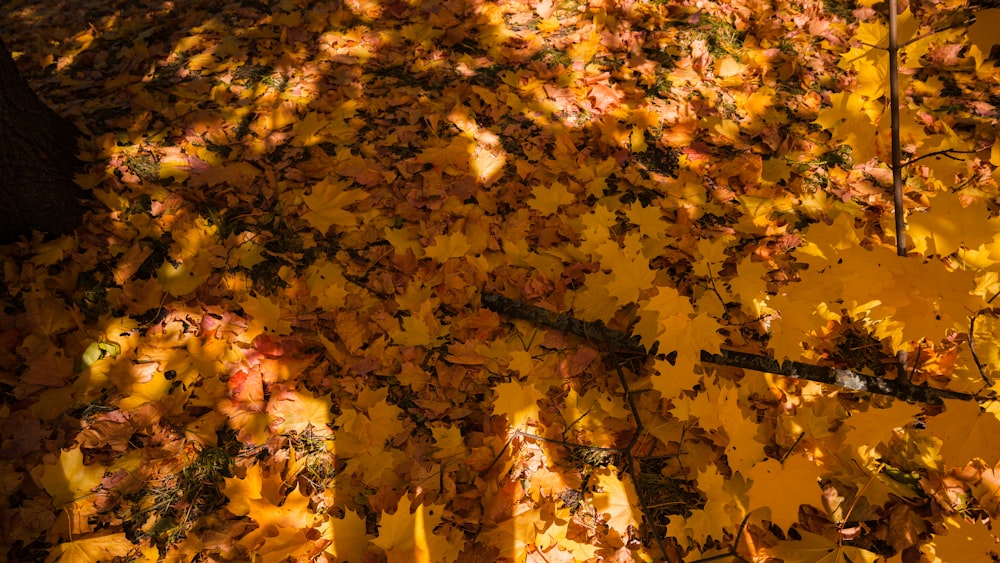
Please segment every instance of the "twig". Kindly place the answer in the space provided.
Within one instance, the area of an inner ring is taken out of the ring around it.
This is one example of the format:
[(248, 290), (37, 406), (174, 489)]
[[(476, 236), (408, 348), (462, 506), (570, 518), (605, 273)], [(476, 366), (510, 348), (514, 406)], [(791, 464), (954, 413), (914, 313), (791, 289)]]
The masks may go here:
[[(993, 382), (985, 375), (985, 367), (981, 362), (975, 348), (975, 324), (978, 317), (989, 309), (979, 309), (970, 320), (969, 339), (969, 345), (973, 360), (979, 372), (981, 377), (986, 384), (986, 388), (993, 387)], [(991, 304), (1000, 294), (1000, 293), (997, 293), (987, 301), (987, 305)]]
[(936, 28), (922, 34), (915, 36), (908, 40), (903, 42), (898, 45), (901, 50), (929, 36), (949, 30), (969, 25), (973, 20), (966, 19), (959, 23), (950, 24), (941, 28)]
[(863, 494), (871, 484), (877, 477), (878, 473), (882, 471), (885, 465), (884, 463), (881, 463), (877, 469), (857, 492), (852, 503), (848, 509), (844, 514), (842, 521), (837, 525), (838, 531), (842, 530), (849, 520), (850, 515), (852, 514), (858, 503), (863, 496)]
[(794, 442), (778, 461), (783, 465), (785, 461), (789, 458), (803, 438), (805, 437), (805, 432), (801, 432)]
[(906, 167), (927, 158), (940, 155), (953, 160), (960, 161), (964, 160), (952, 155), (955, 154), (975, 154), (990, 147), (985, 147), (981, 149), (958, 150), (954, 149), (946, 149), (935, 151), (912, 158), (902, 163), (901, 166)]

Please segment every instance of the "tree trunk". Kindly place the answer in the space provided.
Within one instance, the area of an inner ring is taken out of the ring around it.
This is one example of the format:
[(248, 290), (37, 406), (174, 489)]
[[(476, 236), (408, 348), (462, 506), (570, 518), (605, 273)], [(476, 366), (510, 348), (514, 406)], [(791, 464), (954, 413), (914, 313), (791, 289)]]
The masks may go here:
[(53, 235), (70, 233), (81, 223), (84, 209), (79, 201), (85, 196), (83, 190), (72, 181), (80, 165), (76, 157), (76, 139), (79, 133), (74, 125), (58, 115), (38, 98), (21, 75), (4, 43), (0, 39), (0, 214), (0, 244), (12, 242), (22, 235), (30, 235), (33, 229)]

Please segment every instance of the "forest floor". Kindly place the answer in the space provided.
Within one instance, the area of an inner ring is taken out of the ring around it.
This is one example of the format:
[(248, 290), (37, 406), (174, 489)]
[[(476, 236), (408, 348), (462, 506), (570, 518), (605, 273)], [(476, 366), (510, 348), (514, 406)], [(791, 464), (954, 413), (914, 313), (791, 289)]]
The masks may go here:
[[(1000, 512), (1000, 406), (992, 400), (1000, 355), (991, 300), (997, 292), (1000, 76), (991, 49), (1000, 13), (954, 0), (912, 1), (900, 16), (904, 204), (910, 215), (909, 257), (895, 256), (884, 3), (840, 1), (318, 0), (73, 1), (3, 0), (0, 29), (22, 72), (42, 97), (84, 132), (81, 184), (94, 195), (85, 225), (74, 235), (5, 246), (0, 321), (0, 546), (7, 561), (87, 561), (696, 561), (721, 556), (750, 561), (984, 561), (1000, 552), (990, 520)], [(915, 405), (805, 381), (701, 363), (700, 352), (724, 348), (895, 377), (899, 350), (913, 383), (979, 394), (980, 400)], [(652, 354), (638, 356), (486, 305), (497, 296), (631, 335)]]

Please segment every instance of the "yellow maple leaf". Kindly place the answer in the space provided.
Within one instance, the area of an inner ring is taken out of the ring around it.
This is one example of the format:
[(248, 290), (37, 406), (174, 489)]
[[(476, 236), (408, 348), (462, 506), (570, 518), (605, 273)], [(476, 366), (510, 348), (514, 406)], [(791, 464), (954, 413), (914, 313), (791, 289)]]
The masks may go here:
[(64, 236), (45, 242), (34, 247), (33, 246), (34, 254), (29, 262), (39, 266), (50, 266), (62, 260), (68, 255), (78, 249), (78, 243), (75, 237), (69, 236)]
[(992, 47), (998, 43), (996, 30), (1000, 28), (1000, 9), (990, 9), (988, 10), (977, 10), (975, 14), (976, 18), (974, 23), (967, 28), (967, 35), (972, 47), (971, 53), (975, 60), (977, 68), (982, 67), (984, 62), (992, 51)]
[(54, 505), (58, 508), (92, 494), (94, 488), (99, 486), (107, 468), (98, 464), (85, 465), (83, 461), (83, 454), (79, 446), (70, 449), (61, 451), (58, 461), (53, 464), (45, 464), (38, 481), (53, 499)]
[(358, 189), (349, 189), (353, 184), (352, 180), (329, 176), (313, 186), (309, 194), (301, 196), (309, 209), (302, 217), (321, 233), (325, 235), (331, 227), (353, 227), (358, 223), (355, 214), (344, 209), (369, 197), (366, 191)]
[(944, 412), (928, 419), (926, 432), (942, 441), (941, 455), (945, 463), (950, 466), (963, 466), (971, 460), (980, 459), (989, 467), (993, 467), (1000, 459), (1000, 401), (990, 401), (981, 406), (970, 401), (944, 400), (945, 408)]
[[(688, 299), (682, 297), (677, 290), (671, 287), (658, 287), (658, 293), (643, 306), (633, 333), (640, 337), (641, 343), (648, 351), (663, 333), (676, 326), (684, 326), (688, 317), (695, 312)], [(660, 352), (666, 353), (673, 350), (672, 346), (670, 350), (660, 350)]]
[(984, 204), (980, 202), (963, 205), (958, 194), (945, 191), (937, 194), (931, 199), (930, 209), (922, 213), (910, 213), (907, 217), (907, 236), (913, 243), (916, 251), (926, 256), (933, 254), (947, 256), (964, 246), (973, 249), (993, 242), (996, 235), (1000, 230), (1000, 220), (989, 218), (989, 213)]
[(687, 396), (681, 396), (673, 401), (675, 405), (674, 416), (687, 419), (698, 424), (703, 429), (713, 434), (725, 433), (727, 440), (725, 451), (730, 469), (743, 472), (765, 457), (762, 443), (757, 441), (758, 426), (755, 420), (743, 412), (739, 404), (739, 388), (728, 386), (713, 386), (698, 394), (693, 400)]
[(399, 502), (393, 514), (382, 513), (379, 523), (379, 532), (371, 542), (385, 550), (389, 563), (428, 563), (442, 561), (454, 561), (461, 547), (457, 542), (452, 542), (446, 537), (433, 532), (442, 523), (443, 505), (424, 505), (412, 506), (410, 500), (404, 496)]
[(584, 287), (573, 292), (572, 308), (575, 315), (581, 320), (588, 322), (594, 322), (598, 321), (605, 322), (610, 321), (620, 309), (617, 299), (610, 294), (609, 287), (614, 281), (615, 275), (604, 272), (596, 272), (587, 274)]
[(263, 468), (258, 464), (248, 466), (245, 477), (224, 478), (223, 493), (229, 500), (229, 504), (225, 507), (228, 511), (237, 516), (243, 516), (249, 514), (250, 510), (249, 500), (256, 498), (261, 498), (263, 487)]
[(72, 541), (59, 544), (51, 549), (47, 561), (57, 561), (61, 563), (90, 563), (100, 561), (108, 561), (127, 557), (136, 546), (128, 539), (124, 533), (115, 533), (102, 532), (76, 538)]
[(777, 558), (789, 563), (876, 563), (885, 560), (877, 554), (857, 547), (849, 546), (803, 530), (799, 530), (800, 540), (779, 541), (776, 546), (766, 549), (772, 557)]
[(832, 133), (833, 141), (851, 146), (853, 159), (857, 162), (866, 162), (877, 155), (876, 143), (877, 135), (876, 123), (880, 114), (875, 105), (859, 93), (842, 92), (829, 95), (832, 106), (821, 111), (814, 122)]
[(761, 262), (755, 262), (748, 256), (737, 265), (737, 275), (727, 282), (733, 294), (738, 297), (743, 306), (752, 306), (758, 299), (763, 300), (767, 297), (766, 277), (770, 269)]
[(591, 474), (597, 478), (591, 503), (598, 514), (607, 516), (609, 526), (624, 537), (630, 527), (638, 529), (641, 521), (640, 505), (638, 497), (630, 477), (626, 474), (624, 480), (619, 479), (612, 467), (602, 467)]
[(257, 444), (263, 444), (270, 435), (269, 431), (271, 420), (266, 411), (264, 385), (259, 366), (244, 370), (239, 370), (232, 374), (226, 384), (227, 396), (218, 400), (216, 408), (228, 417), (230, 426), (238, 431), (240, 439)]
[(746, 475), (753, 483), (749, 492), (751, 506), (755, 509), (765, 507), (770, 510), (770, 521), (783, 529), (787, 529), (798, 521), (799, 506), (819, 499), (820, 492), (819, 481), (819, 468), (802, 455), (794, 455), (782, 462), (772, 459), (757, 464)]
[(253, 295), (248, 295), (239, 300), (240, 305), (251, 318), (246, 331), (239, 336), (240, 340), (248, 343), (261, 334), (266, 333), (280, 335), (287, 335), (291, 333), (292, 329), (288, 316), (282, 309), (281, 305), (276, 298)]
[(454, 232), (447, 235), (442, 234), (434, 237), (434, 242), (425, 249), (426, 256), (437, 259), (439, 262), (443, 262), (450, 258), (457, 258), (466, 256), (472, 247), (467, 237), (461, 232)]
[(330, 412), (331, 402), (328, 396), (316, 396), (309, 392), (305, 392), (293, 389), (279, 389), (273, 392), (267, 406), (267, 413), (272, 417), (271, 430), (276, 433), (303, 432), (311, 428), (314, 434), (322, 436), (330, 433), (329, 425), (331, 421), (331, 416)]
[(717, 116), (708, 116), (701, 119), (701, 125), (702, 129), (709, 133), (718, 145), (725, 146), (740, 143), (741, 139), (739, 122)]
[(570, 204), (576, 201), (576, 196), (568, 191), (567, 186), (558, 182), (554, 181), (547, 185), (539, 184), (535, 186), (532, 191), (532, 197), (528, 204), (529, 208), (536, 210), (545, 215), (552, 214), (558, 212), (560, 206)]
[(309, 508), (310, 498), (300, 493), (297, 487), (282, 498), (277, 500), (261, 497), (248, 499), (248, 516), (258, 524), (261, 534), (265, 537), (272, 535), (280, 528), (305, 529), (311, 526), (316, 516)]
[(945, 517), (943, 522), (945, 529), (945, 533), (936, 533), (931, 541), (921, 546), (921, 552), (929, 563), (947, 563), (953, 561), (991, 561), (996, 553), (1000, 550), (1000, 541), (987, 525), (981, 522), (969, 522), (960, 515)]
[(505, 557), (511, 560), (516, 560), (524, 555), (531, 546), (537, 545), (539, 532), (546, 530), (548, 526), (547, 521), (539, 509), (531, 509), (518, 513), (512, 517), (497, 523), (492, 528), (485, 531), (481, 536), (486, 544), (498, 548), (500, 557)]
[(427, 301), (418, 306), (411, 315), (403, 318), (400, 330), (392, 330), (389, 335), (395, 343), (403, 346), (432, 347), (440, 343), (445, 328), (440, 325), (438, 318), (434, 313), (436, 308), (433, 302)]
[(402, 458), (402, 454), (399, 450), (387, 447), (387, 443), (403, 431), (404, 425), (399, 419), (403, 411), (399, 407), (387, 403), (385, 397), (386, 387), (381, 392), (372, 394), (374, 402), (366, 407), (362, 396), (355, 403), (355, 407), (367, 409), (367, 414), (351, 409), (346, 409), (334, 422), (335, 431), (334, 442), (337, 455), (351, 458), (345, 471), (348, 475), (363, 471), (363, 480), (367, 483), (377, 483), (384, 480), (388, 472), (394, 469)]
[(291, 143), (296, 146), (310, 146), (321, 142), (325, 140), (320, 133), (330, 122), (325, 115), (318, 112), (309, 112), (304, 116), (298, 120), (292, 128), (293, 137)]
[(489, 187), (500, 178), (507, 164), (507, 155), (503, 148), (498, 146), (486, 146), (479, 144), (475, 148), (470, 158), (470, 168), (477, 178), (485, 187)]
[(315, 540), (311, 538), (312, 532), (311, 527), (302, 528), (278, 527), (269, 532), (272, 535), (265, 535), (258, 530), (254, 530), (239, 541), (243, 546), (254, 545), (248, 538), (255, 540), (262, 536), (262, 540), (252, 551), (256, 556), (254, 560), (263, 563), (283, 563), (290, 559), (296, 561), (308, 560), (315, 547)]
[[(785, 353), (792, 358), (799, 355), (798, 345), (827, 321), (840, 319), (843, 310), (853, 319), (865, 319), (877, 337), (887, 339), (896, 350), (905, 344), (927, 338), (938, 340), (949, 332), (967, 329), (969, 313), (981, 307), (982, 298), (971, 294), (976, 286), (975, 273), (967, 269), (951, 269), (942, 261), (921, 261), (896, 255), (894, 249), (879, 244), (868, 250), (852, 241), (857, 238), (852, 219), (842, 214), (833, 225), (814, 224), (807, 232), (809, 244), (796, 249), (796, 259), (809, 264), (809, 269), (801, 271), (801, 283), (785, 288), (782, 293), (768, 300), (768, 306), (780, 312), (781, 320), (772, 324), (772, 330), (777, 337), (771, 343), (780, 358)], [(794, 346), (780, 338), (785, 334), (795, 339)]]
[[(585, 432), (587, 437), (586, 442), (597, 446), (612, 447), (615, 442), (615, 431), (621, 429), (621, 420), (615, 421), (613, 417), (602, 408), (600, 392), (595, 388), (591, 388), (585, 395), (580, 395), (575, 389), (571, 389), (564, 400), (564, 407), (560, 409), (560, 414), (563, 420), (573, 432)], [(619, 407), (618, 412), (623, 415), (622, 419), (627, 418), (628, 413)]]
[[(65, 332), (77, 327), (78, 323), (67, 304), (59, 299), (55, 299), (50, 293), (39, 291), (31, 291), (24, 294), (24, 306), (33, 330), (43, 335), (50, 336)], [(59, 351), (55, 354), (61, 355), (64, 353)]]
[(302, 556), (313, 547), (314, 542), (306, 534), (320, 517), (309, 508), (310, 499), (299, 492), (297, 487), (286, 494), (282, 493), (283, 483), (279, 472), (274, 472), (261, 483), (262, 487), (258, 491), (248, 490), (249, 496), (241, 506), (258, 527), (245, 535), (238, 542), (248, 550), (260, 556), (261, 560), (270, 563), (277, 563), (290, 557)]
[(569, 53), (570, 57), (576, 62), (584, 64), (589, 63), (596, 55), (601, 45), (600, 27), (594, 23), (588, 35), (581, 37), (573, 43)]
[[(335, 420), (336, 433), (335, 440), (338, 455), (351, 457), (364, 454), (373, 449), (380, 449), (384, 446), (385, 440), (402, 429), (401, 425), (398, 421), (382, 420), (380, 425), (374, 425), (368, 416), (353, 409), (346, 409)], [(384, 424), (390, 422), (390, 427)]]
[(509, 428), (520, 429), (530, 421), (537, 422), (540, 418), (537, 401), (545, 396), (532, 385), (516, 381), (498, 384), (493, 390), (494, 397), (493, 414), (507, 414)]
[(702, 544), (708, 536), (719, 537), (725, 533), (731, 533), (740, 525), (748, 511), (747, 489), (748, 485), (741, 475), (735, 474), (727, 480), (714, 469), (710, 467), (698, 473), (698, 488), (705, 494), (706, 502), (702, 509), (692, 510), (689, 517), (670, 517), (668, 525), (668, 533), (690, 546), (690, 538)]
[(164, 290), (174, 296), (181, 297), (189, 294), (205, 281), (213, 271), (212, 254), (209, 250), (217, 244), (217, 226), (208, 224), (206, 220), (199, 218), (193, 224), (176, 228), (173, 234), (174, 242), (171, 248), (171, 256), (157, 269), (157, 278)]
[(326, 551), (337, 557), (337, 561), (358, 561), (362, 560), (367, 549), (369, 540), (367, 533), (365, 520), (350, 510), (346, 510), (343, 518), (335, 518), (331, 516), (320, 528), (324, 538), (331, 542)]
[(338, 263), (329, 261), (322, 257), (308, 268), (305, 273), (307, 286), (311, 295), (315, 298), (320, 309), (324, 311), (335, 311), (344, 306), (347, 291), (346, 287), (347, 281), (344, 275), (344, 268)]
[(969, 148), (947, 124), (936, 125), (944, 129), (943, 133), (931, 135), (923, 135), (915, 139), (919, 144), (919, 154), (940, 153), (921, 160), (921, 163), (926, 165), (932, 172), (934, 178), (944, 186), (951, 186), (958, 183), (957, 179), (959, 175), (965, 172), (968, 165), (967, 160), (954, 158), (952, 154), (941, 153), (941, 151), (963, 151)]
[(456, 426), (446, 426), (442, 423), (432, 423), (431, 428), (432, 434), (436, 448), (432, 457), (443, 461), (460, 459), (468, 456), (468, 448), (466, 444), (460, 428)]
[(903, 404), (896, 402), (889, 408), (882, 409), (871, 406), (866, 412), (853, 414), (845, 423), (851, 428), (847, 433), (847, 442), (855, 448), (863, 460), (867, 460), (876, 455), (875, 448), (881, 443), (887, 443), (895, 429), (912, 423), (923, 410), (920, 406)]
[(158, 401), (167, 396), (171, 390), (172, 382), (167, 380), (162, 372), (156, 371), (146, 382), (135, 383), (121, 391), (129, 393), (119, 401), (119, 407), (126, 411), (134, 409), (142, 405)]
[(606, 281), (602, 280), (602, 284), (620, 305), (638, 301), (641, 292), (652, 287), (657, 274), (649, 268), (649, 261), (644, 255), (638, 234), (630, 234), (623, 240), (624, 248), (619, 248), (617, 242), (610, 241), (598, 247), (596, 251), (600, 254), (602, 267), (610, 272), (610, 276)]

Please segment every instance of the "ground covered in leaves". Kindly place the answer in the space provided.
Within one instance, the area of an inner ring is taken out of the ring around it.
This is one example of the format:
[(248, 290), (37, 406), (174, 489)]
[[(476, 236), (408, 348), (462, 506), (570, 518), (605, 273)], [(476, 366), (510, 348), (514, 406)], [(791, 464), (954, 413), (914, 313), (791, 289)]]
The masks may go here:
[[(889, 137), (886, 6), (868, 1), (705, 1), (242, 0), (53, 2), (6, 0), (0, 9), (3, 37), (37, 92), (84, 131), (82, 184), (95, 196), (85, 226), (74, 236), (5, 246), (0, 325), (0, 544), (13, 561), (617, 561), (696, 560), (722, 554), (754, 561), (982, 561), (998, 551), (990, 523), (1000, 512), (1000, 406), (990, 399), (1000, 354), (996, 338), (998, 164), (995, 37), (1000, 11), (953, 0), (912, 1), (900, 16), (903, 153), (911, 236), (908, 258), (894, 253)], [(698, 354), (722, 347), (898, 377), (896, 352), (906, 351), (905, 373), (914, 382), (979, 394), (983, 401), (907, 404), (812, 383), (701, 364)], [(487, 292), (631, 334), (654, 355), (637, 356), (483, 306)]]

